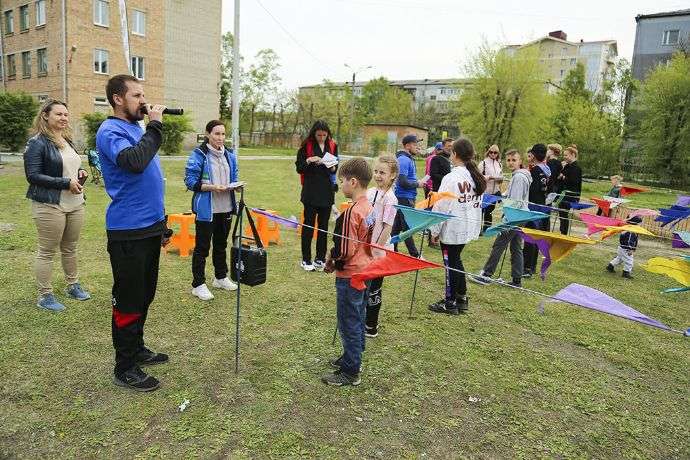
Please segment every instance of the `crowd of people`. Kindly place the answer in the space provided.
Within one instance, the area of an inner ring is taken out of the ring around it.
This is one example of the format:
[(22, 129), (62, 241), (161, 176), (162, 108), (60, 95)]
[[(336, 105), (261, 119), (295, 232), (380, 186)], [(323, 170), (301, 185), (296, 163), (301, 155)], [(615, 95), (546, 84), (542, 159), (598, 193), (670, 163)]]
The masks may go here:
[[(335, 272), (337, 322), (344, 353), (330, 362), (336, 370), (321, 378), (325, 383), (338, 386), (359, 384), (364, 340), (379, 336), (379, 317), (383, 296), (383, 278), (368, 281), (364, 290), (351, 286), (350, 277), (397, 246), (390, 239), (410, 228), (400, 207), (415, 207), (419, 189), (454, 197), (437, 201), (431, 210), (456, 217), (430, 228), (429, 243), (440, 247), (446, 268), (445, 294), (428, 308), (431, 312), (458, 315), (470, 308), (462, 253), (465, 246), (493, 226), (494, 201), (483, 207), (484, 195), (492, 195), (516, 208), (544, 211), (559, 209), (561, 233), (569, 232), (569, 206), (580, 199), (582, 177), (576, 146), (535, 144), (527, 153), (527, 159), (516, 149), (507, 150), (505, 159), (510, 179), (505, 187), (503, 159), (498, 145), (488, 146), (482, 159), (477, 161), (474, 145), (466, 138), (441, 140), (426, 161), (426, 178), (417, 178), (415, 158), (419, 153), (419, 139), (413, 134), (404, 136), (397, 154), (378, 156), (372, 164), (360, 157), (338, 162), (338, 147), (326, 122), (316, 121), (298, 150), (294, 167), (301, 180), (300, 200), (304, 206), (300, 266), (303, 270)], [(114, 384), (138, 391), (150, 391), (160, 387), (157, 379), (142, 370), (142, 366), (168, 362), (168, 355), (150, 350), (143, 339), (148, 309), (156, 294), (160, 249), (170, 238), (164, 204), (163, 174), (157, 153), (162, 141), (162, 105), (148, 104), (141, 81), (129, 75), (116, 75), (107, 82), (106, 94), (114, 113), (101, 124), (96, 139), (107, 195), (112, 198), (105, 215), (108, 252), (113, 275), (112, 298), (112, 338), (115, 351)], [(65, 310), (51, 288), (52, 259), (60, 248), (69, 297), (84, 301), (91, 297), (78, 281), (77, 246), (84, 219), (84, 185), (87, 175), (71, 141), (66, 103), (50, 100), (40, 109), (35, 122), (36, 135), (26, 144), (25, 165), (33, 216), (39, 234), (35, 269), (40, 307), (54, 311)], [(233, 215), (238, 213), (237, 191), (242, 187), (236, 154), (225, 146), (225, 125), (217, 119), (207, 123), (205, 140), (189, 154), (183, 182), (192, 193), (192, 210), (195, 216), (195, 245), (191, 266), (191, 294), (206, 302), (214, 298), (205, 278), (206, 259), (211, 252), (214, 274), (211, 288), (237, 290), (237, 285), (229, 279), (226, 248)], [(521, 279), (535, 274), (538, 247), (524, 243), (520, 232), (509, 227), (498, 234), (483, 269), (469, 279), (484, 285), (490, 281), (504, 252), (510, 247), (512, 286), (521, 286)], [(629, 274), (635, 241), (628, 240), (607, 268), (610, 272), (620, 262)], [(328, 224), (338, 189), (353, 203), (337, 217), (332, 233)], [(420, 252), (411, 236), (403, 240), (410, 257), (420, 257)], [(533, 229), (549, 230), (549, 217), (526, 224)], [(334, 236), (331, 251), (327, 251), (329, 232)], [(316, 252), (312, 259), (312, 242), (316, 238)]]

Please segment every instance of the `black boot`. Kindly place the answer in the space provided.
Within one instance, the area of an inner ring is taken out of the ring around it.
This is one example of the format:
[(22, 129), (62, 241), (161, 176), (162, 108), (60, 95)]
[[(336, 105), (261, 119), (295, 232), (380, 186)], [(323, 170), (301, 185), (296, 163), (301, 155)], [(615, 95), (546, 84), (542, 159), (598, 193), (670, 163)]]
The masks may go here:
[(629, 271), (623, 271), (622, 273), (622, 277), (628, 279), (633, 279)]
[(459, 315), (460, 313), (456, 302), (452, 301), (444, 300), (443, 302), (439, 302), (429, 305), (429, 310), (433, 312), (439, 313), (443, 313), (453, 315)]
[(457, 297), (454, 303), (459, 313), (467, 313), (469, 304), (467, 296), (460, 296), (462, 297)]
[(614, 266), (610, 263), (609, 263), (606, 268), (607, 271), (611, 273), (615, 273), (615, 271)]

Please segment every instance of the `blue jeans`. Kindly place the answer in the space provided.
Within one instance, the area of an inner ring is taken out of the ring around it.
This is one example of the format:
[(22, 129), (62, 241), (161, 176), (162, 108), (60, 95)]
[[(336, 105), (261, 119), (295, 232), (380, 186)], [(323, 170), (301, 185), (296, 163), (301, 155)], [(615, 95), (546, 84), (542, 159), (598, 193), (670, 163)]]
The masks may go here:
[(350, 278), (336, 278), (337, 326), (340, 334), (343, 350), (341, 370), (350, 375), (358, 374), (361, 366), (361, 357), (365, 347), (365, 327), (367, 296), (369, 282), (367, 282), (367, 289), (358, 290), (350, 286)]

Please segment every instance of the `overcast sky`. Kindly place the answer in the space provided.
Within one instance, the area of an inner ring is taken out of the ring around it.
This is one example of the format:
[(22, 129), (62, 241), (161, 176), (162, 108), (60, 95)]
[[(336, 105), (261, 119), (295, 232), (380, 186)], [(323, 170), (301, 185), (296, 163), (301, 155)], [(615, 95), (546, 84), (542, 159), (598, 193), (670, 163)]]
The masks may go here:
[[(617, 40), (619, 57), (631, 59), (635, 35), (635, 15), (688, 8), (688, 1), (666, 0), (639, 0), (617, 1), (595, 0), (558, 1), (536, 0), (514, 1), (388, 0), (241, 0), (240, 48), (247, 66), (259, 49), (273, 48), (280, 58), (283, 87), (292, 88), (321, 82), (325, 78), (335, 81), (350, 80), (351, 72), (344, 64), (358, 68), (370, 65), (374, 68), (358, 74), (357, 81), (382, 76), (392, 79), (450, 78), (459, 76), (463, 59), (485, 39), (493, 43), (512, 44), (523, 43), (559, 29), (565, 31), (571, 41)], [(223, 0), (223, 32), (232, 31), (234, 0)]]

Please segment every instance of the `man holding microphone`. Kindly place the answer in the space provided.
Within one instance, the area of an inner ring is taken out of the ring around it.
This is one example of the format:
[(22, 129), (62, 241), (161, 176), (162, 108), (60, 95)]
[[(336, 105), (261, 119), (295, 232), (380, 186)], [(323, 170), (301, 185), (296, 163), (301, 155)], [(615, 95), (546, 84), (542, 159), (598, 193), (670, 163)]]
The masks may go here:
[[(131, 75), (115, 75), (106, 84), (106, 94), (115, 114), (103, 122), (98, 131), (96, 139), (106, 191), (112, 200), (106, 211), (107, 246), (113, 274), (112, 303), (112, 337), (115, 353), (114, 384), (138, 391), (153, 391), (159, 387), (159, 380), (143, 372), (140, 366), (164, 363), (168, 361), (168, 355), (149, 350), (144, 344), (144, 326), (149, 306), (154, 299), (158, 277), (160, 249), (168, 240), (164, 209), (164, 191), (163, 174), (157, 153), (162, 141), (162, 116), (165, 106), (147, 104), (142, 84)], [(149, 120), (144, 131), (139, 123), (146, 112)]]

